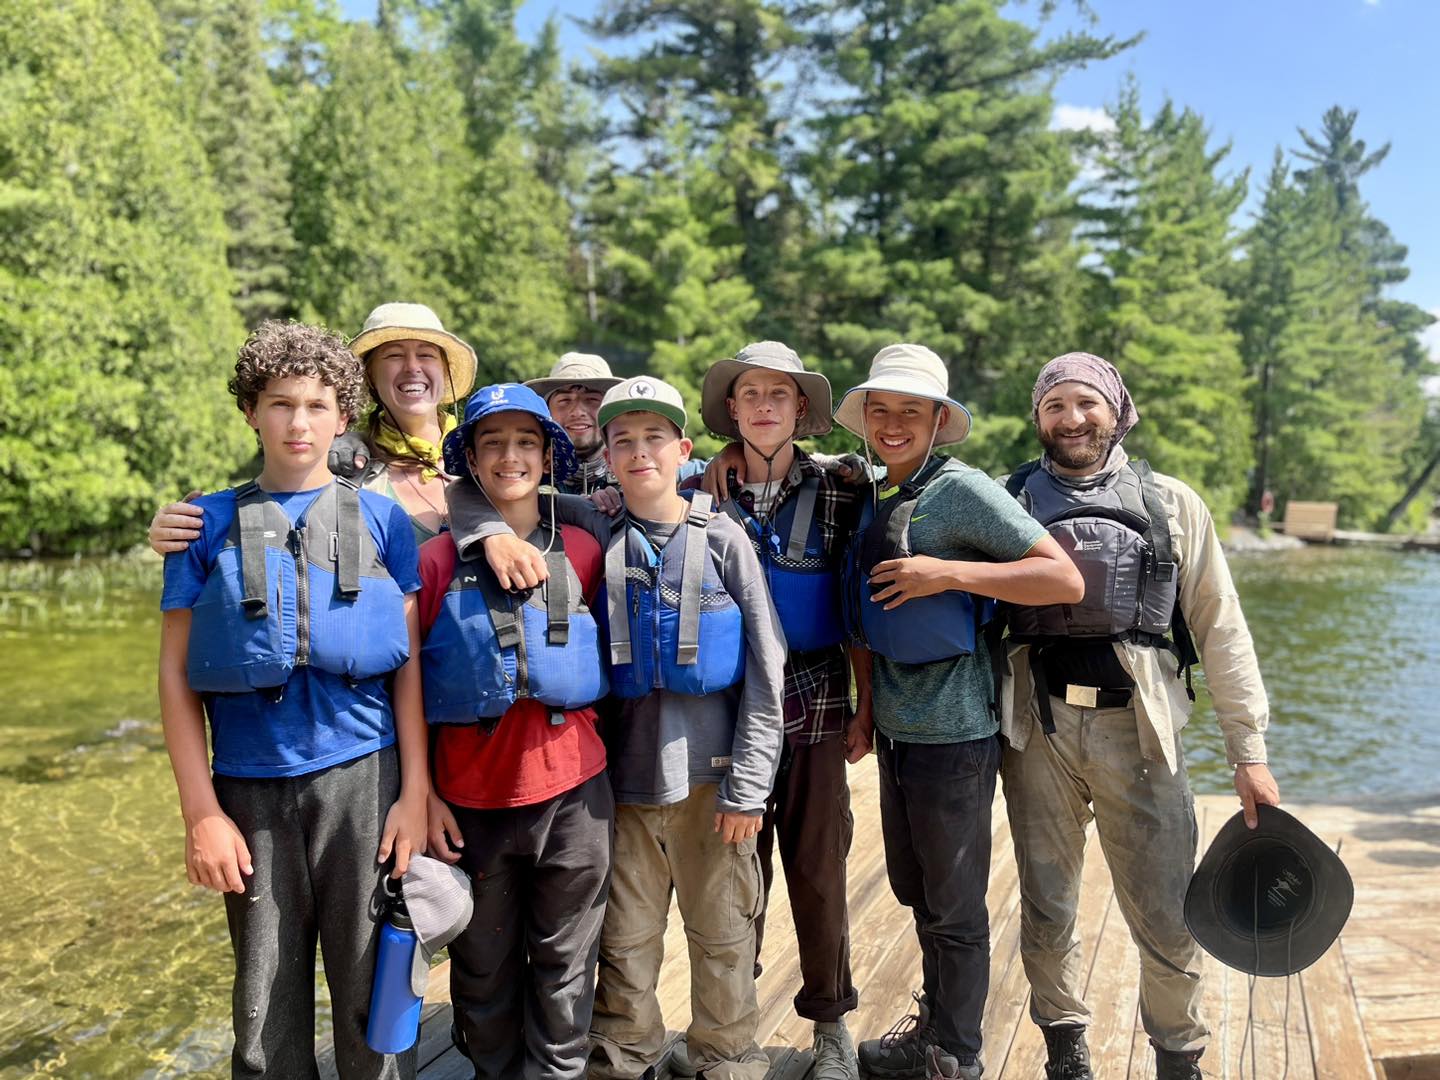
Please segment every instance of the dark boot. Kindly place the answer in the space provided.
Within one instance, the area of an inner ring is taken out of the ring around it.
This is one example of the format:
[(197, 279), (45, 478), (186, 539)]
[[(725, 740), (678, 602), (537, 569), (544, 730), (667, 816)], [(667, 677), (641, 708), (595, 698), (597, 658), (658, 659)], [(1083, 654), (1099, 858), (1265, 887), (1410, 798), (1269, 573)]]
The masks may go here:
[(1202, 1074), (1198, 1062), (1203, 1054), (1204, 1049), (1189, 1051), (1170, 1051), (1161, 1048), (1150, 1040), (1156, 1056), (1156, 1080), (1202, 1080)]
[(1093, 1080), (1084, 1026), (1069, 1024), (1041, 1027), (1047, 1049), (1046, 1080)]
[(926, 1059), (926, 1080), (980, 1080), (983, 1074), (983, 1067), (977, 1058), (971, 1058), (969, 1064), (962, 1064), (958, 1058), (945, 1052), (942, 1048), (935, 1044), (927, 1048)]
[(858, 1048), (858, 1059), (862, 1072), (887, 1080), (903, 1080), (926, 1077), (926, 1050), (935, 1040), (929, 1025), (929, 1003), (919, 994), (913, 995), (917, 1003), (917, 1013), (901, 1018), (880, 1038), (861, 1041)]

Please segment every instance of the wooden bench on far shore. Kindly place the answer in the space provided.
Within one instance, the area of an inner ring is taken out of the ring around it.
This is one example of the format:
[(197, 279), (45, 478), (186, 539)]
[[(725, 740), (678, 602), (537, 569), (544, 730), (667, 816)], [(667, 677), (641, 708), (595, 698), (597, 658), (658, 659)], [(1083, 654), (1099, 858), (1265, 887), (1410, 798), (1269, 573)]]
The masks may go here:
[(1333, 502), (1309, 502), (1292, 500), (1287, 503), (1282, 528), (1286, 535), (1301, 539), (1328, 542), (1335, 538), (1338, 504)]

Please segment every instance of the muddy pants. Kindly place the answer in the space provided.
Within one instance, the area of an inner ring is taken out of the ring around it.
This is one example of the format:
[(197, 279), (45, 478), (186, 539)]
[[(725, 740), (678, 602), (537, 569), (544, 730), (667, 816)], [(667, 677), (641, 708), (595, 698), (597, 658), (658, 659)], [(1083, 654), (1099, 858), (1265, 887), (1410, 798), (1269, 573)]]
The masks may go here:
[(991, 854), (992, 806), (1000, 754), (999, 737), (944, 744), (896, 743), (877, 730), (876, 739), (880, 786), (880, 805), (887, 874), (896, 899), (912, 910), (922, 957), (923, 994), (928, 1001), (935, 1040), (946, 1052), (968, 1058), (981, 1050), (981, 1023), (989, 982), (989, 922), (986, 896)]
[[(773, 853), (777, 841), (794, 919), (795, 943), (781, 942), (780, 949), (798, 948), (802, 985), (793, 1002), (798, 1016), (817, 1022), (836, 1021), (857, 1007), (858, 996), (852, 982), (849, 949), (846, 860), (854, 836), (843, 737), (835, 736), (813, 744), (785, 745), (757, 847), (760, 858), (766, 904), (773, 881)], [(764, 932), (764, 909), (756, 922), (756, 979), (761, 973), (761, 949)]]
[(451, 805), (464, 840), (460, 865), (473, 876), (475, 905), (470, 925), (449, 946), (453, 1011), (478, 1080), (559, 1080), (584, 1076), (594, 993), (593, 974), (608, 891), (614, 806), (608, 775), (603, 773), (558, 796), (530, 806), (483, 810)]
[(769, 1061), (755, 1042), (759, 1013), (754, 978), (754, 923), (761, 901), (761, 882), (755, 839), (726, 845), (714, 828), (716, 784), (695, 785), (684, 801), (666, 806), (618, 805), (612, 886), (600, 941), (600, 968), (591, 1034), (593, 1047), (589, 1073), (591, 1080), (630, 1080), (658, 1061), (666, 1032), (656, 991), (663, 955), (663, 940), (673, 888), (685, 927), (691, 972), (691, 1021), (686, 1035), (690, 1060), (710, 1080), (764, 1080)]
[(1193, 799), (1178, 745), (1178, 771), (1172, 775), (1164, 763), (1143, 760), (1133, 709), (1079, 709), (1051, 696), (1056, 733), (1047, 737), (1036, 722), (1024, 751), (1006, 750), (1003, 765), (1004, 789), (1019, 871), (1022, 910), (1021, 953), (1031, 988), (1031, 1015), (1039, 1025), (1090, 1023), (1092, 1013), (1081, 996), (1086, 968), (1076, 924), (1087, 824), (1093, 818), (1114, 884), (1115, 896), (1141, 956), (1140, 1009), (1144, 1029), (1160, 1047), (1176, 1051), (1204, 1048), (1209, 1033), (1200, 1015), (1200, 951), (1183, 922), (1183, 901), (1195, 860), (1197, 830)]
[(333, 1009), (335, 1061), (340, 1080), (376, 1080), (415, 1076), (415, 1049), (394, 1056), (371, 1052), (364, 1040), (375, 965), (384, 869), (375, 864), (384, 818), (400, 791), (397, 751), (391, 747), (342, 764), (297, 777), (248, 779), (215, 775), (214, 786), (222, 809), (236, 824), (251, 852), (254, 869), (243, 894), (224, 894), (235, 960), (233, 1077), (290, 1079), (318, 1076), (314, 1054), (315, 951), (318, 938)]

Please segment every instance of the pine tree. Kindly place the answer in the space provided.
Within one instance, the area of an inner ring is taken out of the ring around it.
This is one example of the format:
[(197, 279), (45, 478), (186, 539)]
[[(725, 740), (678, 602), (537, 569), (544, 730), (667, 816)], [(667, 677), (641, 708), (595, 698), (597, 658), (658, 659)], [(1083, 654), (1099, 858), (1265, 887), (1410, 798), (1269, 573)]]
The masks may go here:
[(1201, 117), (1166, 102), (1146, 124), (1133, 84), (1110, 112), (1115, 128), (1102, 142), (1098, 159), (1100, 201), (1087, 234), (1100, 258), (1094, 277), (1094, 320), (1089, 341), (1121, 370), (1143, 418), (1126, 443), (1131, 453), (1148, 459), (1157, 470), (1176, 475), (1198, 488), (1218, 520), (1225, 521), (1242, 500), (1251, 447), (1238, 337), (1229, 327), (1232, 303), (1224, 288), (1237, 247), (1230, 220), (1246, 194), (1246, 178), (1219, 175), (1229, 146), (1212, 149)]
[(1062, 71), (1113, 56), (1130, 42), (1072, 33), (1041, 43), (1038, 30), (1007, 17), (999, 0), (839, 0), (830, 16), (843, 29), (828, 45), (826, 67), (840, 92), (814, 123), (817, 146), (807, 158), (806, 183), (816, 193), (822, 238), (807, 256), (806, 284), (812, 299), (800, 336), (832, 372), (849, 375), (884, 343), (913, 339), (935, 348), (949, 363), (952, 389), (961, 399), (982, 407), (999, 402), (1020, 414), (996, 424), (982, 412), (965, 457), (988, 468), (1007, 467), (1034, 450), (1023, 419), (1037, 362), (1070, 345), (1078, 252), (1071, 240), (1076, 208), (1070, 186), (1076, 175), (1068, 136), (1048, 129), (1053, 107), (1050, 85)]
[(173, 78), (165, 66), (160, 26), (149, 3), (81, 0), (64, 5), (20, 0), (0, 7), (0, 192), (0, 492), (0, 550), (64, 551), (103, 548), (137, 539), (155, 504), (195, 485), (222, 484), (245, 458), (253, 442), (224, 387), (243, 330), (232, 309), (224, 224), (199, 141), (183, 122)]

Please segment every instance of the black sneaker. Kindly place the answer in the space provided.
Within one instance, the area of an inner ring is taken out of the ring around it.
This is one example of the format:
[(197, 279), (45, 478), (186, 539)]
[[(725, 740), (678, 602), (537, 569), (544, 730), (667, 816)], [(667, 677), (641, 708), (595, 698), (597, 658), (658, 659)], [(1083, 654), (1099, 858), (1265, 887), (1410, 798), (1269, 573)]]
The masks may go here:
[(1162, 1049), (1151, 1041), (1156, 1057), (1156, 1080), (1204, 1080), (1198, 1063), (1205, 1050), (1183, 1051), (1171, 1051)]
[(1041, 1027), (1047, 1049), (1046, 1080), (1093, 1080), (1084, 1025), (1054, 1025)]
[(914, 994), (918, 1012), (902, 1017), (881, 1038), (862, 1041), (857, 1049), (861, 1072), (889, 1080), (902, 1080), (927, 1077), (926, 1050), (935, 1040), (929, 1026), (929, 1004), (922, 995)]

